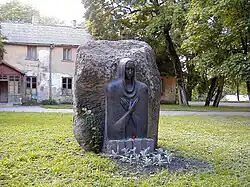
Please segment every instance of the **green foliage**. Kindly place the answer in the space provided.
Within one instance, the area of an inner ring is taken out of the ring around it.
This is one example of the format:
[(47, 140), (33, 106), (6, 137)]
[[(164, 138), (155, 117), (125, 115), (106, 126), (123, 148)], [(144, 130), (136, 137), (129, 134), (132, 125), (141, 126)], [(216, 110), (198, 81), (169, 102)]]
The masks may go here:
[(173, 64), (170, 60), (168, 52), (166, 49), (166, 43), (164, 35), (164, 27), (170, 26), (171, 30), (171, 35), (173, 38), (176, 48), (180, 51), (180, 46), (183, 35), (183, 33), (185, 22), (186, 1), (151, 1), (129, 0), (119, 1), (113, 0), (109, 1), (97, 0), (82, 0), (86, 10), (85, 17), (88, 22), (88, 31), (97, 39), (117, 40), (122, 39), (137, 39), (145, 41), (152, 46), (156, 53), (158, 66), (162, 73), (166, 73), (171, 75), (175, 75), (175, 72)]
[(226, 0), (219, 1), (215, 4), (213, 0), (193, 0), (189, 11), (187, 15), (187, 23), (186, 30), (187, 38), (183, 43), (183, 47), (196, 56), (193, 61), (197, 70), (198, 68), (202, 74), (209, 76), (209, 78), (217, 76), (224, 76), (229, 79), (233, 78), (237, 75), (238, 79), (245, 81), (249, 79), (250, 67), (249, 58), (247, 54), (247, 46), (250, 40), (249, 30), (250, 26), (250, 18), (249, 9), (250, 5), (249, 1), (241, 0), (230, 1)]
[[(31, 23), (32, 21), (32, 16), (35, 15), (39, 15), (39, 11), (35, 9), (31, 6), (26, 4), (22, 4), (22, 3), (16, 0), (13, 0), (4, 4), (0, 4), (0, 22), (10, 21), (13, 22), (18, 22)], [(45, 17), (40, 17), (40, 24), (47, 25), (64, 24), (64, 21), (61, 21), (60, 19), (53, 17), (43, 16)]]
[(1, 4), (0, 7), (0, 22), (7, 21), (17, 21), (21, 22), (22, 21), (27, 23), (31, 23), (33, 14), (38, 14), (39, 12), (30, 6), (29, 5), (25, 5), (21, 3), (18, 1), (14, 0), (14, 1), (7, 2), (6, 4)]
[(80, 119), (81, 118), (82, 119), (85, 126), (85, 140), (84, 140), (87, 145), (87, 146), (84, 147), (89, 150), (85, 150), (87, 151), (91, 151), (97, 153), (99, 153), (102, 147), (102, 131), (101, 127), (95, 119), (94, 111), (93, 113), (91, 110), (87, 110), (86, 108), (82, 108), (78, 113)]
[(174, 154), (179, 154), (205, 161), (211, 164), (213, 169), (209, 171), (179, 171), (175, 173), (171, 173), (166, 170), (160, 171), (153, 175), (144, 175), (141, 173), (134, 173), (120, 168), (112, 161), (99, 155), (91, 153), (83, 153), (81, 149), (75, 140), (72, 131), (72, 115), (67, 114), (31, 113), (0, 113), (1, 124), (0, 129), (0, 140), (1, 144), (0, 155), (0, 186), (130, 186), (182, 186), (248, 186), (249, 182), (249, 144), (250, 134), (249, 119), (246, 117), (226, 117), (228, 118), (191, 116), (180, 117), (176, 116), (160, 118), (159, 136), (159, 145), (175, 152)]
[(39, 24), (44, 25), (63, 25), (66, 23), (58, 18), (49, 16), (42, 16), (41, 18), (40, 16), (39, 23)]
[(57, 104), (56, 100), (42, 100), (41, 103), (43, 105), (57, 105)]
[(4, 48), (4, 46), (3, 42), (5, 38), (1, 35), (1, 31), (0, 34), (0, 60), (3, 59), (3, 55), (5, 51)]

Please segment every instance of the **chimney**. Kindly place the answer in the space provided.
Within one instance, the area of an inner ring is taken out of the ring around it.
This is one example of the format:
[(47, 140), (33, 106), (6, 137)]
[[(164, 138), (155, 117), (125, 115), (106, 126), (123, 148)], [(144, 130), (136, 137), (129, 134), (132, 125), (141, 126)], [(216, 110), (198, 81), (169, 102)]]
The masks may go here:
[(33, 25), (38, 24), (39, 24), (40, 18), (39, 14), (34, 14), (32, 17), (32, 24), (35, 24)]
[(76, 27), (76, 23), (77, 24), (76, 20), (72, 20), (72, 26), (75, 30)]

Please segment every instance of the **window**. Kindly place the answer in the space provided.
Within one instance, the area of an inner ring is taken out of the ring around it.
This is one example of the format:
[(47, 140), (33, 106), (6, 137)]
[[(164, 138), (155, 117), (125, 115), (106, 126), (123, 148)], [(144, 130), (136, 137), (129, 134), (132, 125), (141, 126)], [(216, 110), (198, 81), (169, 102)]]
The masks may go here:
[(0, 75), (0, 80), (7, 80), (9, 78), (5, 75)]
[(37, 48), (34, 46), (27, 46), (27, 55), (26, 59), (31, 60), (37, 60)]
[(37, 88), (37, 81), (36, 77), (27, 77), (26, 80), (26, 88), (35, 89)]
[(70, 77), (64, 77), (66, 78), (62, 78), (62, 91), (63, 95), (71, 95), (72, 93), (72, 78)]
[(9, 93), (12, 94), (19, 94), (20, 92), (20, 77), (18, 76), (10, 76), (9, 79)]
[(70, 48), (64, 48), (63, 51), (63, 60), (66, 60), (71, 61), (72, 59), (72, 49)]

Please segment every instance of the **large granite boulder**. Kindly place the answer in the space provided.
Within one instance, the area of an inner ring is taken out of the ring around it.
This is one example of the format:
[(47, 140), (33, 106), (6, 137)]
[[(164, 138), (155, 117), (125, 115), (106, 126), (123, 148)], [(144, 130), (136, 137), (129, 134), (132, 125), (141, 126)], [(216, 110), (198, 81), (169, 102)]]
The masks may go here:
[(105, 125), (105, 85), (112, 80), (116, 78), (118, 64), (122, 58), (130, 57), (136, 60), (136, 76), (138, 80), (146, 84), (149, 90), (149, 105), (148, 128), (148, 137), (153, 138), (156, 144), (157, 144), (160, 103), (160, 95), (161, 97), (160, 88), (160, 75), (155, 60), (155, 55), (151, 47), (147, 43), (134, 40), (110, 41), (100, 40), (98, 41), (90, 41), (79, 47), (77, 53), (77, 57), (75, 65), (74, 86), (73, 94), (74, 112), (74, 118), (73, 131), (76, 138), (81, 147), (86, 151), (91, 151), (98, 152), (102, 149), (104, 127)]

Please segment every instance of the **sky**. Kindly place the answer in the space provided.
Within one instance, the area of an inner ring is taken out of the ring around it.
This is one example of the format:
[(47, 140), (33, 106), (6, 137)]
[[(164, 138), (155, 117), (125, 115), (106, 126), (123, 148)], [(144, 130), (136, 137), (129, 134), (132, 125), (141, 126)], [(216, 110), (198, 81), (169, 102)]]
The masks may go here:
[[(31, 5), (33, 7), (38, 10), (42, 16), (53, 16), (66, 21), (66, 23), (70, 24), (72, 20), (77, 20), (77, 22), (79, 22), (83, 21), (84, 9), (84, 7), (80, 0), (19, 0), (20, 2)], [(12, 0), (0, 0), (0, 4), (7, 3), (5, 2), (9, 2)]]

